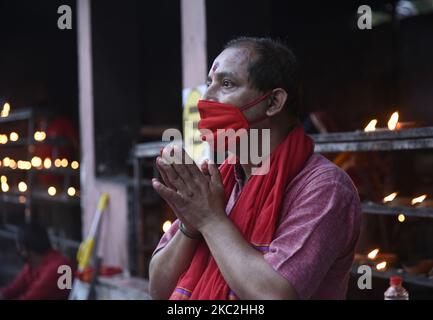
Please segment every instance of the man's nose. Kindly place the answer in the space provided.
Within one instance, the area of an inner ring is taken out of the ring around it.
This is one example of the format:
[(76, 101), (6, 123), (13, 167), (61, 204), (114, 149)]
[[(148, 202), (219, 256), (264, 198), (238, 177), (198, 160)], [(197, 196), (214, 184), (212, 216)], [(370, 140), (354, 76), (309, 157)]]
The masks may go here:
[(209, 86), (204, 93), (202, 97), (203, 100), (213, 101), (217, 102), (218, 101), (211, 87), (212, 86)]

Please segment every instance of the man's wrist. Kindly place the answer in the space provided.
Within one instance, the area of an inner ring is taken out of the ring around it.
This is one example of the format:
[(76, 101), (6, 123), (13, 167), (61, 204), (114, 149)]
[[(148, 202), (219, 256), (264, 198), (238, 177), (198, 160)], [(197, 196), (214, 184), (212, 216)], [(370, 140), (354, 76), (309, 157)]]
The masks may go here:
[(219, 214), (214, 216), (212, 220), (207, 221), (207, 223), (200, 227), (199, 231), (200, 231), (204, 238), (209, 232), (210, 232), (214, 231), (217, 226), (225, 224), (227, 221), (231, 221), (225, 213), (223, 214)]
[(198, 240), (202, 238), (202, 237), (201, 233), (192, 231), (186, 228), (184, 224), (180, 221), (179, 226), (179, 230), (180, 230), (182, 234), (191, 239)]

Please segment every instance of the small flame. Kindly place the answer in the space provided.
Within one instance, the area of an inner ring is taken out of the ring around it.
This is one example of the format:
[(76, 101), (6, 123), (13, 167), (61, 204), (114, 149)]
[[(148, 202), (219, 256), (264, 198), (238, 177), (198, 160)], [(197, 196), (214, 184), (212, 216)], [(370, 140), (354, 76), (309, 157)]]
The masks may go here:
[(48, 194), (51, 196), (55, 196), (57, 191), (55, 187), (51, 186), (48, 188)]
[(388, 129), (391, 130), (395, 130), (396, 127), (398, 122), (399, 117), (399, 113), (398, 112), (394, 112), (391, 116), (388, 122)]
[(45, 140), (46, 136), (46, 133), (43, 131), (36, 131), (34, 134), (34, 139), (37, 141), (41, 141)]
[(8, 192), (9, 190), (9, 185), (6, 183), (1, 183), (1, 188), (3, 192)]
[(40, 157), (34, 156), (31, 160), (31, 165), (36, 168), (41, 166), (42, 164), (42, 159)]
[(22, 183), (21, 181), (18, 185), (18, 188), (20, 192), (26, 192), (27, 190), (27, 185), (26, 183), (22, 181)]
[(377, 119), (372, 119), (374, 120), (371, 120), (365, 128), (364, 131), (366, 132), (375, 131), (376, 129), (377, 121), (378, 123)]
[(43, 163), (44, 168), (47, 169), (51, 168), (52, 163), (50, 158), (45, 158), (44, 162)]
[(9, 114), (10, 110), (10, 105), (8, 102), (4, 103), (3, 108), (3, 110), (1, 111), (8, 112)]
[(385, 261), (382, 262), (377, 264), (376, 267), (377, 270), (382, 270), (386, 268), (387, 262)]
[(69, 187), (67, 191), (68, 195), (72, 197), (73, 196), (76, 194), (76, 189), (73, 187)]
[(423, 202), (426, 198), (427, 196), (425, 193), (424, 195), (414, 198), (411, 200), (411, 204), (414, 205), (418, 203), (419, 203)]
[(27, 166), (25, 161), (19, 160), (17, 163), (18, 169), (25, 170)]
[(8, 117), (9, 113), (11, 108), (10, 109), (10, 104), (6, 102), (3, 106), (3, 108), (0, 113), (0, 116), (3, 117)]
[(389, 195), (385, 197), (384, 197), (383, 201), (384, 203), (393, 201), (397, 195), (398, 193), (396, 192), (394, 192)]
[(59, 168), (60, 167), (62, 166), (62, 160), (60, 159), (55, 159), (54, 163), (55, 167)]
[(8, 138), (7, 135), (5, 135), (1, 134), (0, 137), (0, 144), (6, 144), (8, 142)]
[(404, 222), (406, 218), (404, 214), (399, 214), (398, 217), (398, 221), (402, 223)]
[(68, 160), (64, 158), (64, 159), (61, 160), (61, 165), (64, 169), (65, 168), (68, 166)]
[(9, 167), (14, 170), (17, 169), (17, 162), (15, 160), (11, 159), (10, 162), (10, 163)]
[(3, 160), (3, 166), (8, 167), (9, 167), (10, 163), (10, 159), (11, 160), (9, 157), (5, 157)]
[(19, 137), (18, 133), (14, 132), (11, 132), (9, 137), (10, 141), (13, 141), (14, 142), (18, 140), (19, 138)]
[(369, 259), (374, 260), (379, 252), (379, 249), (377, 248), (373, 250), (367, 255)]
[(24, 170), (30, 170), (32, 166), (30, 161), (25, 161), (19, 160), (17, 164), (18, 164), (18, 168)]
[(164, 233), (168, 231), (170, 228), (172, 224), (173, 223), (169, 220), (168, 220), (166, 221), (165, 221), (162, 227)]
[(79, 168), (79, 162), (77, 161), (72, 161), (71, 166), (71, 168), (75, 170)]

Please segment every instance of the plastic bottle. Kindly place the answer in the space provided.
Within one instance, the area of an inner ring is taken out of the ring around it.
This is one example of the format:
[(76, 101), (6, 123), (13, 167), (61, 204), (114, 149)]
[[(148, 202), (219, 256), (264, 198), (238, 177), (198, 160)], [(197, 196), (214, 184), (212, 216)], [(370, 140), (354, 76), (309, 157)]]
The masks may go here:
[(384, 295), (384, 299), (387, 300), (409, 300), (409, 294), (407, 290), (403, 287), (402, 286), (403, 279), (399, 276), (394, 276), (390, 278), (390, 287), (385, 291)]

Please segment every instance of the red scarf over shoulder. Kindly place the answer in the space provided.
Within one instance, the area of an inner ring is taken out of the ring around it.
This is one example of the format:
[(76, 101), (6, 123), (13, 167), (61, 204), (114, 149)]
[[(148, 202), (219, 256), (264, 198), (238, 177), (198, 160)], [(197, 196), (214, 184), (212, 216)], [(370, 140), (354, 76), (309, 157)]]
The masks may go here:
[[(298, 126), (289, 133), (287, 137), (271, 154), (269, 172), (264, 175), (252, 175), (245, 185), (229, 216), (248, 242), (260, 251), (266, 251), (272, 240), (278, 222), (280, 209), (285, 190), (288, 184), (302, 169), (313, 152), (313, 141), (304, 132), (302, 126)], [(232, 292), (223, 277), (204, 240), (197, 248), (190, 266), (180, 278), (170, 299), (205, 299), (210, 300), (237, 299), (236, 295)], [(230, 195), (235, 184), (234, 164), (228, 164), (226, 160), (220, 167), (227, 200)]]

